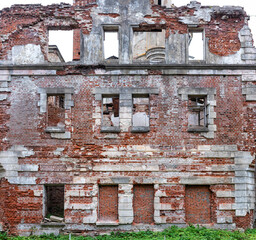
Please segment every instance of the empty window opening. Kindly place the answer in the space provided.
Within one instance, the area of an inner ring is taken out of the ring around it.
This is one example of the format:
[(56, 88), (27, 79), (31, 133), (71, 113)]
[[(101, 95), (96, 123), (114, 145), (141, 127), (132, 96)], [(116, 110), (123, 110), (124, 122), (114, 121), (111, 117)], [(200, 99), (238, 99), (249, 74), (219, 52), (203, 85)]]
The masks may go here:
[(204, 41), (203, 32), (196, 32), (190, 31), (189, 34), (189, 60), (204, 60)]
[(118, 59), (119, 57), (119, 36), (117, 28), (116, 30), (105, 30), (104, 33), (104, 58), (107, 59)]
[(55, 216), (57, 217), (64, 218), (64, 187), (63, 185), (61, 186), (45, 186), (46, 197), (45, 201), (46, 205), (45, 212), (45, 217), (50, 218), (52, 217), (50, 216)]
[(207, 103), (207, 97), (205, 96), (188, 96), (188, 126), (190, 131), (197, 130), (201, 130), (199, 129), (205, 130), (208, 126), (208, 113), (207, 109), (209, 105)]
[(99, 186), (99, 209), (98, 207), (99, 212), (98, 217), (99, 215), (99, 221), (110, 222), (114, 222), (118, 221), (118, 186)]
[(68, 31), (64, 30), (50, 30), (49, 33), (49, 49), (48, 58), (50, 62), (65, 62), (72, 61), (73, 59), (73, 39), (74, 37), (73, 30)]
[(64, 108), (65, 102), (65, 95), (63, 94), (59, 94), (61, 95), (47, 95), (47, 110), (48, 126), (57, 127), (64, 127), (65, 125), (65, 106)]
[(211, 213), (211, 204), (212, 198), (209, 186), (186, 186), (185, 203), (186, 222), (190, 224), (207, 224), (211, 223), (211, 218), (212, 220)]
[(160, 0), (158, 0), (158, 5), (162, 6), (160, 5), (162, 5), (162, 1)]
[(152, 185), (134, 185), (133, 191), (134, 195), (133, 199), (134, 205), (134, 223), (139, 223), (150, 224), (154, 222), (154, 186)]
[(133, 41), (132, 45), (133, 53), (133, 60), (144, 61), (157, 62), (161, 62), (165, 60), (165, 30), (151, 31), (138, 31), (134, 30), (133, 35)]
[(132, 122), (134, 127), (149, 127), (149, 96), (135, 96), (137, 95), (133, 96), (133, 111)]
[(106, 127), (110, 127), (114, 126), (115, 127), (119, 127), (119, 97), (118, 95), (116, 96), (103, 96), (102, 99), (102, 107), (103, 115), (102, 126)]

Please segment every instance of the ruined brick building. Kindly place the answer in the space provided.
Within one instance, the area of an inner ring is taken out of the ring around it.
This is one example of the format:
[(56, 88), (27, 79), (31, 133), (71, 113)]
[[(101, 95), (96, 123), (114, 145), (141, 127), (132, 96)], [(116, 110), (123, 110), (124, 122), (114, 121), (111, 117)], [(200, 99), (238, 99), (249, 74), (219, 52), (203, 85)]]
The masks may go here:
[[(76, 0), (73, 6), (66, 4), (45, 6), (39, 5), (15, 5), (0, 12), (0, 220), (0, 231), (24, 235), (55, 232), (100, 232), (145, 229), (162, 229), (172, 225), (185, 226), (190, 223), (229, 229), (252, 227), (254, 222), (255, 188), (254, 180), (256, 109), (256, 53), (248, 23), (249, 18), (241, 7), (206, 7), (197, 2), (190, 2), (187, 6), (175, 7), (168, 1), (140, 0)], [(65, 63), (57, 46), (49, 46), (48, 37), (51, 30), (74, 31), (73, 61)], [(107, 58), (105, 40), (110, 33), (117, 35), (117, 53)], [(202, 40), (197, 50), (202, 53), (199, 58), (190, 53), (196, 35)], [(45, 221), (51, 215), (65, 218), (63, 222)]]

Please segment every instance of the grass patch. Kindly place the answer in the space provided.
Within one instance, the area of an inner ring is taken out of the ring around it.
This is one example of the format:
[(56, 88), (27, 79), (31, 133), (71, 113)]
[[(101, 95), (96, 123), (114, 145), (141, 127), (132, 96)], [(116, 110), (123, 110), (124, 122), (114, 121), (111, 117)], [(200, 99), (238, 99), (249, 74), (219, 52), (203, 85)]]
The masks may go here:
[[(112, 233), (109, 235), (93, 236), (95, 237), (85, 236), (72, 236), (71, 240), (133, 240), (137, 239), (144, 240), (252, 240), (252, 239), (256, 240), (256, 229), (250, 229), (244, 232), (235, 231), (219, 230), (209, 229), (201, 227), (190, 226), (186, 228), (180, 228), (173, 226), (168, 228), (161, 232), (144, 231), (136, 232), (120, 232)], [(51, 235), (47, 235), (24, 237), (15, 237), (7, 236), (5, 232), (0, 235), (0, 240), (69, 240), (69, 235), (61, 235), (57, 236)]]

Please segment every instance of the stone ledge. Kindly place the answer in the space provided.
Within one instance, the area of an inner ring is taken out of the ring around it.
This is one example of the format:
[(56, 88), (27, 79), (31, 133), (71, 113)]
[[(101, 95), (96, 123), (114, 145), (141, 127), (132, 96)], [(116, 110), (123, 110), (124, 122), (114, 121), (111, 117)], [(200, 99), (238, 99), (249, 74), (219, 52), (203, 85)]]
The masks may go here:
[(119, 222), (113, 222), (109, 221), (103, 222), (104, 221), (99, 221), (95, 223), (97, 224), (95, 225), (100, 226), (118, 226), (119, 224)]
[(101, 128), (101, 132), (104, 133), (119, 133), (121, 131), (119, 126), (112, 126), (106, 127), (108, 126), (102, 126)]

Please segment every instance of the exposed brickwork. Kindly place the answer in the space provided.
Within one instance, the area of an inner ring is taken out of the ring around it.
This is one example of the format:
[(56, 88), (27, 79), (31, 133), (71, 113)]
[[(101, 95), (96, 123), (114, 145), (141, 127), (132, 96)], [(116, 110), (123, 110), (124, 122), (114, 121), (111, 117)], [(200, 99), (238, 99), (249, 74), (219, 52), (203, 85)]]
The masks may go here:
[(78, 61), (76, 60), (80, 60), (80, 36), (81, 32), (80, 29), (75, 29), (73, 32), (73, 60)]
[(99, 189), (99, 220), (102, 221), (117, 221), (118, 219), (118, 186), (100, 186)]
[(33, 190), (39, 190), (41, 187), (30, 187), (14, 185), (8, 183), (5, 179), (1, 179), (0, 184), (0, 198), (1, 202), (0, 209), (1, 222), (3, 223), (4, 230), (10, 233), (15, 234), (19, 232), (16, 225), (22, 222), (25, 223), (35, 223), (39, 224), (42, 220), (42, 195), (36, 197)]
[[(246, 13), (239, 7), (202, 7), (197, 1), (182, 7), (168, 7), (156, 5), (149, 0), (131, 1), (113, 1), (77, 0), (73, 6), (66, 4), (56, 4), (48, 6), (34, 5), (17, 5), (0, 12), (0, 62), (0, 127), (0, 227), (12, 234), (41, 234), (44, 229), (42, 223), (47, 212), (65, 216), (65, 224), (61, 231), (81, 233), (93, 232), (135, 230), (146, 228), (157, 230), (162, 228), (161, 224), (176, 224), (182, 227), (189, 223), (210, 224), (216, 228), (252, 227), (254, 206), (254, 183), (256, 110), (255, 73), (256, 52), (247, 23)], [(164, 43), (161, 47), (162, 60), (156, 64), (149, 59), (139, 64), (133, 59), (131, 46), (133, 42), (130, 26), (136, 25), (135, 31), (166, 31)], [(48, 64), (48, 30), (74, 30), (73, 63)], [(189, 112), (188, 99), (189, 95), (205, 97), (207, 104), (208, 124), (203, 132), (189, 132)], [(205, 60), (195, 63), (188, 58), (188, 31), (192, 29), (205, 32)], [(119, 59), (103, 60), (103, 29), (118, 28), (120, 48)], [(134, 132), (133, 116), (136, 107), (133, 101), (134, 96), (141, 98), (149, 97), (149, 104), (146, 109), (137, 109), (149, 115), (149, 127), (141, 126)], [(103, 132), (103, 98), (117, 98), (112, 116), (119, 119), (118, 125)], [(63, 95), (65, 100), (60, 109), (48, 105), (47, 95)], [(59, 232), (54, 228), (48, 228), (48, 232)], [(61, 206), (61, 211), (52, 211), (57, 206)], [(47, 194), (47, 186), (52, 186), (52, 190)]]
[(211, 194), (208, 186), (186, 186), (186, 193), (185, 197), (186, 207), (185, 205), (186, 213), (186, 221), (187, 223), (198, 224), (206, 224), (211, 223), (211, 201), (210, 203), (211, 198)]
[(153, 216), (154, 214), (154, 189), (153, 185), (134, 185), (134, 223), (139, 223), (150, 224), (154, 222)]

